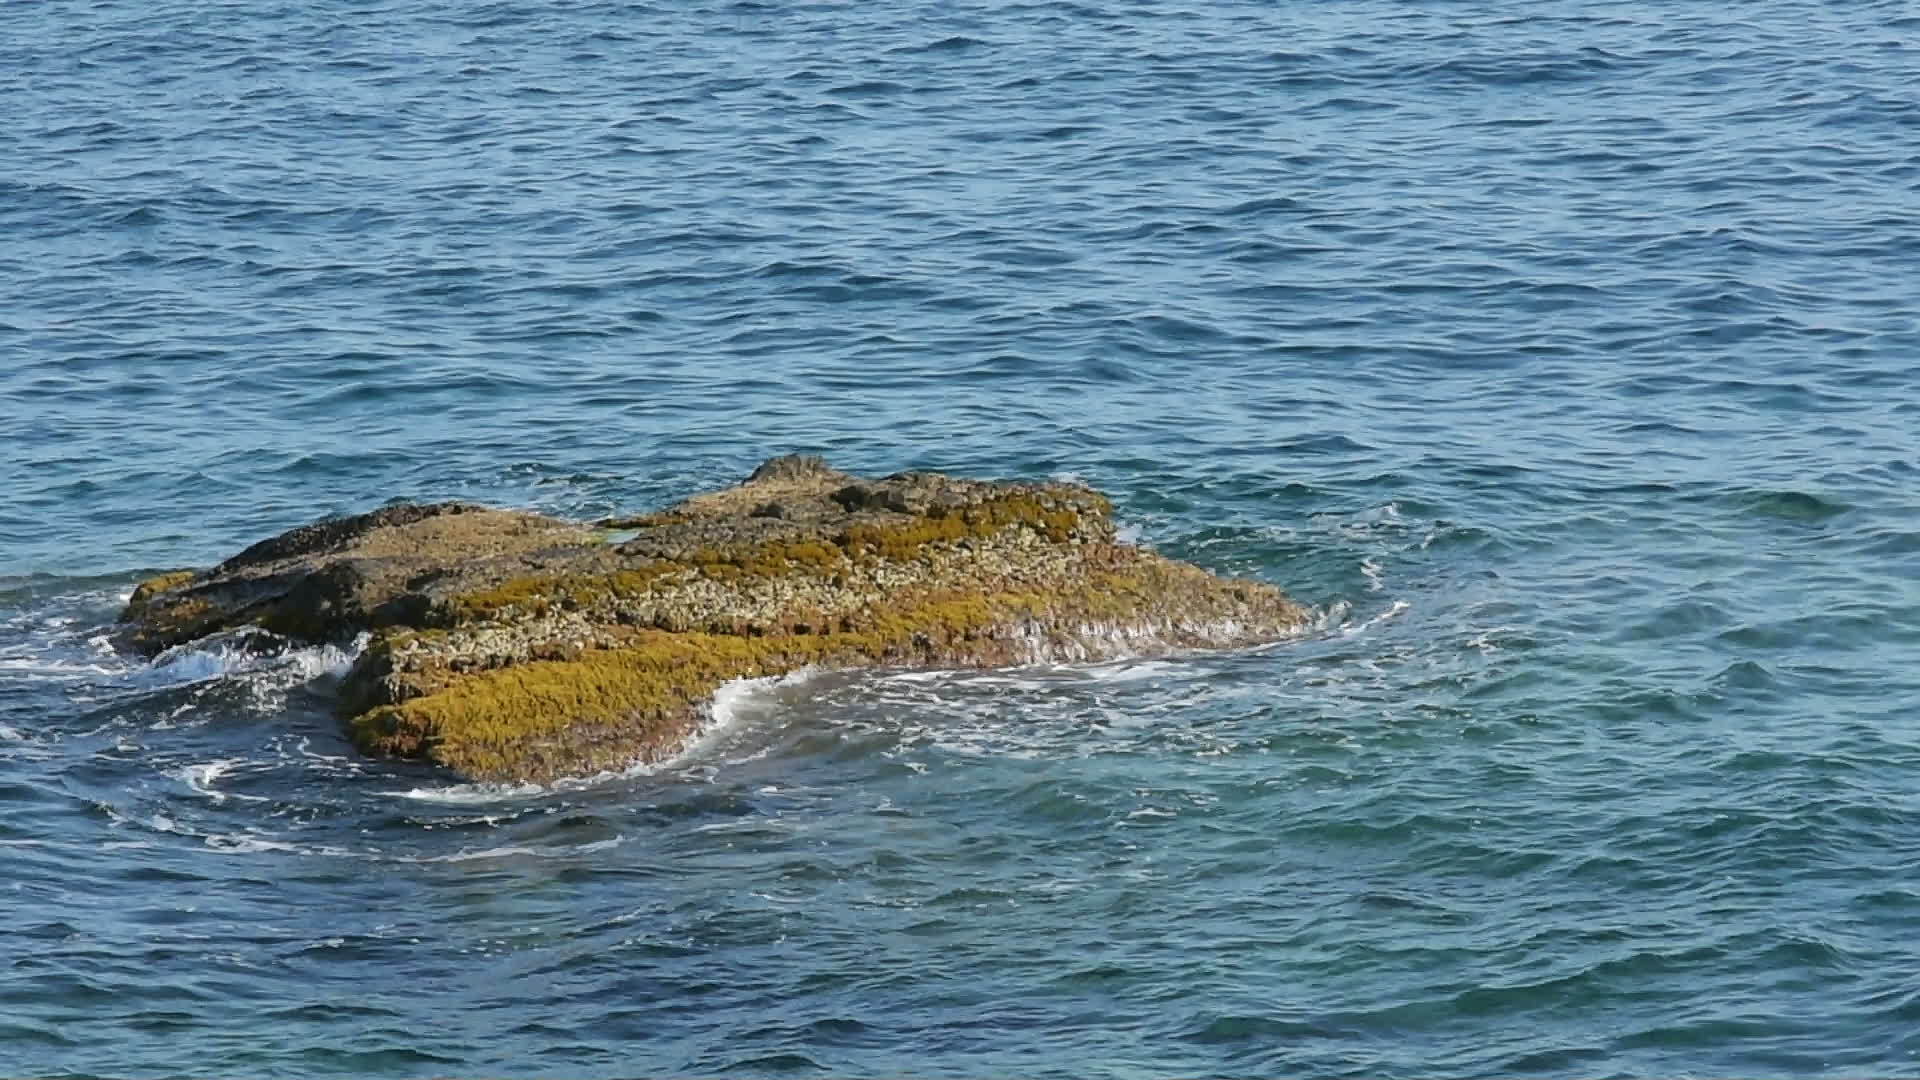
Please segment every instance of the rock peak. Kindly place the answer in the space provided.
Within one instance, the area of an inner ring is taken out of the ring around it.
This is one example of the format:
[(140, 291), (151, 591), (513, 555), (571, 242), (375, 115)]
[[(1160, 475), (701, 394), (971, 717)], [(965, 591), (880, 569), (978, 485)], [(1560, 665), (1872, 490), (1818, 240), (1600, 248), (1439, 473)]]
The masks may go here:
[(754, 469), (745, 482), (749, 484), (765, 481), (791, 481), (817, 478), (846, 478), (845, 474), (831, 467), (822, 456), (810, 454), (789, 454), (770, 458)]

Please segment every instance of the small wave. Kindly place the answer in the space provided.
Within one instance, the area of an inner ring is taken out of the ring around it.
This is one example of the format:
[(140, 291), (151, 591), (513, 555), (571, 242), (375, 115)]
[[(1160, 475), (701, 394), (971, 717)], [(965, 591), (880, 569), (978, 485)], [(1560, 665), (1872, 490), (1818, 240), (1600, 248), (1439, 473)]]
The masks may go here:
[[(196, 841), (207, 849), (223, 854), (285, 853), (316, 856), (369, 858), (377, 856), (327, 844), (299, 844), (253, 827), (234, 831), (214, 831), (185, 821), (163, 810), (141, 813), (103, 803), (98, 805), (112, 825)], [(146, 840), (116, 840), (103, 845), (110, 848), (139, 849), (154, 846)]]
[(782, 702), (784, 692), (804, 685), (822, 674), (822, 669), (808, 667), (780, 676), (732, 680), (718, 688), (706, 708), (706, 721), (678, 752), (656, 761), (637, 762), (625, 769), (560, 779), (546, 785), (467, 783), (384, 792), (387, 796), (423, 802), (456, 805), (477, 805), (541, 797), (558, 792), (581, 790), (624, 779), (647, 776), (677, 769), (736, 747), (731, 737), (749, 722), (777, 709)]
[(1122, 684), (1171, 677), (1191, 677), (1204, 671), (1192, 664), (1165, 658), (1127, 658), (1097, 663), (1035, 665), (1031, 667), (985, 670), (940, 669), (889, 673), (880, 679), (881, 683), (940, 684), (961, 681), (970, 686), (997, 687), (1029, 691), (1055, 689), (1064, 684), (1085, 683)]
[(536, 858), (564, 857), (585, 854), (612, 848), (622, 843), (625, 838), (616, 836), (574, 845), (510, 845), (474, 850), (467, 850), (441, 855), (397, 857), (396, 861), (414, 863), (454, 863), (515, 857)]
[[(327, 843), (300, 842), (294, 834), (278, 834), (250, 827), (234, 831), (216, 831), (190, 825), (166, 813), (158, 812), (143, 816), (125, 815), (108, 808), (108, 813), (116, 823), (198, 841), (205, 849), (224, 855), (288, 855), (411, 864), (458, 863), (507, 858), (565, 858), (601, 851), (624, 843), (625, 836), (606, 836), (576, 844), (506, 844), (481, 848), (469, 848), (443, 854), (398, 853), (378, 847), (355, 849)], [(140, 842), (122, 843), (126, 846), (149, 846)]]
[(205, 846), (219, 852), (231, 854), (270, 853), (310, 853), (308, 849), (288, 842), (249, 834), (207, 834), (202, 837)]
[[(1054, 665), (1082, 666), (1152, 657), (1186, 657), (1222, 652), (1221, 641), (1243, 641), (1252, 637), (1247, 624), (1237, 619), (1194, 620), (1174, 618), (1148, 618), (1122, 621), (1086, 621), (1071, 627), (1071, 635), (1063, 640), (1041, 632), (1036, 624), (1018, 629), (1013, 636), (1021, 643), (1024, 664), (1031, 667)], [(1281, 642), (1296, 641), (1312, 631), (1312, 620), (1269, 641), (1242, 647), (1240, 651), (1254, 651)]]
[(194, 793), (218, 802), (225, 802), (230, 798), (253, 802), (269, 801), (262, 797), (222, 791), (213, 786), (222, 778), (247, 763), (246, 759), (236, 757), (183, 766), (170, 771), (169, 775), (185, 784)]
[(1826, 521), (1851, 509), (1847, 504), (1831, 498), (1812, 493), (1789, 490), (1754, 490), (1731, 495), (1732, 505), (1742, 513), (1749, 516), (1812, 524)]
[(1404, 600), (1395, 600), (1386, 610), (1369, 617), (1357, 624), (1342, 626), (1341, 632), (1344, 636), (1351, 637), (1365, 632), (1374, 627), (1398, 617), (1410, 608), (1410, 603)]
[(56, 681), (84, 680), (95, 676), (112, 676), (121, 672), (107, 663), (97, 663), (59, 658), (15, 654), (0, 656), (0, 673), (41, 680)]
[(0, 678), (26, 683), (75, 683), (120, 678), (136, 667), (135, 663), (116, 651), (97, 624), (102, 613), (123, 604), (127, 591), (117, 587), (46, 596), (30, 595), (31, 605), (0, 618), (0, 630), (7, 638), (5, 649), (0, 649)]
[(1370, 557), (1362, 557), (1360, 564), (1360, 570), (1367, 583), (1367, 587), (1370, 592), (1377, 592), (1384, 589), (1384, 570), (1379, 562)]
[[(1301, 637), (1322, 638), (1337, 634), (1342, 637), (1355, 637), (1399, 617), (1412, 608), (1410, 601), (1395, 599), (1386, 608), (1356, 621), (1352, 602), (1342, 599), (1333, 601), (1322, 608), (1314, 609), (1313, 615)], [(1271, 652), (1295, 644), (1298, 639), (1289, 639), (1256, 647), (1254, 653)]]
[(988, 43), (980, 39), (962, 35), (954, 35), (924, 44), (897, 47), (888, 51), (898, 53), (954, 53), (985, 47)]
[(365, 633), (346, 646), (331, 644), (294, 646), (284, 639), (258, 629), (246, 628), (235, 632), (178, 646), (160, 653), (152, 662), (149, 670), (171, 682), (195, 682), (269, 668), (300, 683), (324, 676), (344, 674), (370, 639)]
[(423, 802), (450, 805), (469, 805), (488, 804), (547, 795), (554, 789), (535, 784), (513, 785), (472, 783), (436, 788), (417, 787), (401, 791), (384, 792), (387, 796)]
[(254, 713), (269, 714), (285, 707), (292, 693), (319, 680), (343, 676), (370, 638), (364, 633), (348, 644), (297, 645), (264, 631), (249, 629), (206, 641), (180, 646), (161, 654), (151, 665), (132, 670), (126, 688), (140, 695), (157, 695), (155, 701), (184, 695), (186, 699), (151, 723), (156, 730), (195, 725), (207, 719), (207, 706), (216, 703)]
[(198, 682), (242, 671), (259, 664), (261, 656), (250, 644), (253, 634), (231, 640), (209, 643), (198, 642), (174, 647), (155, 657), (149, 668), (154, 676), (167, 682)]
[(0, 724), (0, 760), (46, 760), (56, 756), (56, 752), (40, 739), (11, 726)]

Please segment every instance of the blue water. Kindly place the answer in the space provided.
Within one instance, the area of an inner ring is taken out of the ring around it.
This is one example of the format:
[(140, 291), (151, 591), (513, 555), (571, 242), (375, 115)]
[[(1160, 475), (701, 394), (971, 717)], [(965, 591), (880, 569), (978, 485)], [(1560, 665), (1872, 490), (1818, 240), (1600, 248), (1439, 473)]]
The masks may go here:
[[(752, 2), (38, 0), (0, 6), (0, 957), (0, 1075), (56, 1077), (1253, 1076), (1338, 1077), (1908, 1075), (1920, 1068), (1920, 93), (1920, 20), (1905, 3), (1342, 0), (1326, 3)], [(659, 505), (799, 449), (864, 472), (927, 466), (997, 477), (1077, 476), (1112, 493), (1128, 528), (1170, 554), (1283, 585), (1319, 612), (1312, 634), (1241, 653), (975, 674), (886, 672), (729, 687), (702, 742), (657, 772), (506, 791), (351, 755), (328, 708), (352, 645), (253, 657), (209, 645), (146, 662), (114, 653), (102, 634), (141, 573), (213, 562), (281, 528), (402, 498), (466, 498), (586, 517)]]

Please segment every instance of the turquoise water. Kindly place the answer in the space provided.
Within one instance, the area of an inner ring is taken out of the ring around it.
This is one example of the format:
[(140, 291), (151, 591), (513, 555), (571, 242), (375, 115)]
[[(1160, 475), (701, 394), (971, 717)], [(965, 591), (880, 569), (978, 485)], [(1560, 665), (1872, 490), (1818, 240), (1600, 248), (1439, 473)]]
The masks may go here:
[[(54, 1077), (1229, 1076), (1336, 1077), (1910, 1075), (1920, 1048), (1920, 324), (1912, 280), (1920, 245), (1920, 22), (1903, 3), (1058, 3), (159, 2), (42, 0), (0, 8), (0, 1074)], [(656, 772), (505, 791), (350, 755), (328, 709), (351, 647), (117, 656), (102, 634), (143, 572), (213, 562), (281, 528), (402, 498), (465, 498), (591, 517), (739, 479), (764, 456), (797, 449), (863, 472), (926, 466), (999, 477), (1076, 476), (1111, 492), (1130, 531), (1172, 555), (1283, 585), (1320, 613), (1310, 635), (1241, 653), (996, 672), (832, 675), (728, 688), (702, 741)]]

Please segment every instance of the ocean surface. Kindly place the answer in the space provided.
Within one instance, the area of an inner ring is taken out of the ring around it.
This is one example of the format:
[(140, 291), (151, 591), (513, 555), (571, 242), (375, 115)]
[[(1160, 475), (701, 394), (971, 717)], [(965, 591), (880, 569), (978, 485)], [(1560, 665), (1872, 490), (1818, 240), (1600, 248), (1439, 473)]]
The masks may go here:
[[(1616, 0), (661, 2), (370, 0), (38, 0), (0, 5), (0, 990), (0, 1077), (1869, 1077), (1920, 1073), (1920, 17), (1907, 2)], [(1110, 492), (1130, 533), (1172, 555), (1283, 586), (1318, 612), (1310, 634), (1246, 651), (1004, 671), (820, 674), (726, 687), (699, 742), (663, 767), (539, 788), (494, 789), (350, 752), (329, 705), (353, 648), (181, 649), (149, 662), (114, 652), (106, 634), (137, 578), (217, 560), (289, 526), (404, 499), (463, 498), (588, 518), (662, 505), (796, 450), (861, 473), (932, 467), (1001, 478), (1076, 477)]]

